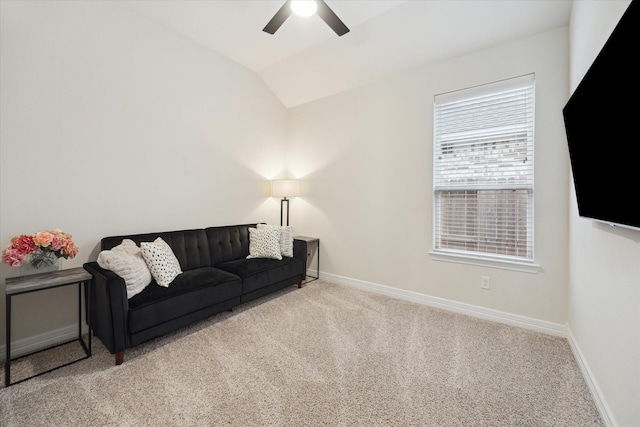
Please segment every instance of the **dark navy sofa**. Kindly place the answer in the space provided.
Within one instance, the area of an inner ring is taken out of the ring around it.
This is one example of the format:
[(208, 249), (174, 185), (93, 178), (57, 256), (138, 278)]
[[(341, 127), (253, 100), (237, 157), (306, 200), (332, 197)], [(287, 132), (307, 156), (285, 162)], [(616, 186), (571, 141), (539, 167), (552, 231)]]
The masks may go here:
[(189, 325), (195, 322), (286, 287), (296, 284), (301, 288), (306, 272), (306, 241), (294, 240), (294, 256), (281, 259), (246, 258), (249, 253), (249, 228), (256, 227), (256, 223), (166, 232), (107, 237), (101, 240), (101, 250), (108, 250), (122, 243), (123, 239), (131, 239), (139, 245), (143, 242), (152, 242), (159, 236), (172, 248), (183, 272), (167, 287), (158, 286), (154, 281), (140, 293), (128, 300), (125, 281), (112, 271), (101, 268), (96, 261), (85, 263), (84, 267), (93, 277), (88, 320), (91, 329), (115, 357), (116, 365), (123, 363), (125, 350)]

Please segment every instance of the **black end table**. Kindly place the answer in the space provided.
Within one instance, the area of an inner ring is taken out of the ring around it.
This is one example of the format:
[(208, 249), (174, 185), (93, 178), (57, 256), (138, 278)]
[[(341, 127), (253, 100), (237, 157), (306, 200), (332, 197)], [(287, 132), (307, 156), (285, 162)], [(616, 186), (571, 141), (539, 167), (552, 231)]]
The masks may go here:
[[(91, 285), (92, 275), (82, 268), (73, 268), (51, 272), (11, 278), (6, 278), (6, 348), (5, 371), (5, 388), (9, 386), (52, 371), (87, 358), (91, 356), (91, 330), (89, 327), (88, 340), (86, 344), (82, 336), (82, 287), (85, 283), (86, 301), (90, 300)], [(10, 382), (11, 348), (11, 301), (13, 296), (65, 286), (78, 284), (78, 305), (79, 315), (78, 338), (73, 340), (58, 344), (15, 358), (14, 360), (69, 343), (79, 341), (86, 355), (80, 358), (13, 383)], [(89, 318), (89, 305), (85, 306), (87, 318)]]
[(316, 276), (306, 276), (312, 278), (303, 282), (304, 283), (308, 283), (318, 279), (319, 277), (319, 269), (320, 247), (320, 239), (315, 237), (303, 236), (294, 236), (294, 239), (305, 241), (307, 244), (307, 260), (312, 254), (311, 249), (314, 245), (316, 249), (316, 261), (317, 265), (316, 272)]

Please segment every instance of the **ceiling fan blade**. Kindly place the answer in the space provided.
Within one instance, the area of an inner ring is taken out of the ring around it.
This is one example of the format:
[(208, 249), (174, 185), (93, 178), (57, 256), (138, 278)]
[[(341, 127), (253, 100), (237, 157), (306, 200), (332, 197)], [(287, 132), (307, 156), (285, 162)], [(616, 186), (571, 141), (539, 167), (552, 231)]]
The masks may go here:
[(291, 9), (289, 4), (291, 0), (287, 0), (284, 4), (276, 13), (263, 29), (263, 31), (273, 35), (291, 14)]
[(331, 27), (338, 36), (341, 36), (345, 34), (350, 31), (344, 23), (340, 19), (330, 8), (323, 0), (317, 0), (317, 15), (321, 17), (322, 20), (326, 22), (329, 27)]

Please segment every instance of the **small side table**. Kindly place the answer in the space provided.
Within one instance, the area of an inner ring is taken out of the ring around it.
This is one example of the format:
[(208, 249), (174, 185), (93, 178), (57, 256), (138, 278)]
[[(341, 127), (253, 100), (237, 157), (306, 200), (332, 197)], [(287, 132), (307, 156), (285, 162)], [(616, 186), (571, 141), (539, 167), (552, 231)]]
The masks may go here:
[[(19, 277), (6, 278), (6, 348), (5, 371), (5, 388), (31, 378), (44, 374), (87, 358), (91, 356), (91, 330), (89, 329), (87, 344), (82, 337), (82, 287), (86, 282), (86, 301), (90, 301), (91, 283), (92, 275), (82, 268), (74, 268), (52, 272)], [(78, 284), (78, 319), (79, 323), (78, 332), (78, 338), (73, 340), (33, 352), (19, 357), (20, 358), (79, 340), (86, 356), (12, 383), (10, 382), (11, 348), (11, 300), (13, 296), (37, 291), (65, 286)], [(89, 305), (85, 305), (86, 314), (89, 319)]]
[(316, 261), (317, 265), (316, 272), (316, 276), (306, 276), (312, 278), (309, 280), (307, 280), (303, 283), (308, 283), (317, 280), (319, 277), (320, 240), (320, 239), (315, 237), (301, 236), (294, 236), (294, 239), (305, 241), (307, 244), (307, 260), (313, 253), (311, 250), (314, 246), (316, 250)]

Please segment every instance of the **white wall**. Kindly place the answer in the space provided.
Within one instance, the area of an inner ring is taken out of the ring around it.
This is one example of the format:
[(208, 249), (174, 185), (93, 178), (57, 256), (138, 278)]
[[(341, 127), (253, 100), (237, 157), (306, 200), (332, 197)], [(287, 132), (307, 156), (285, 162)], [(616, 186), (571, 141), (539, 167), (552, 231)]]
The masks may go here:
[[(597, 392), (598, 402), (610, 418), (611, 425), (628, 426), (640, 426), (640, 232), (607, 226), (578, 216), (575, 195), (571, 182), (570, 205), (570, 294), (568, 320), (571, 337), (581, 355), (587, 374)], [(628, 6), (629, 1), (574, 1), (570, 29), (570, 88), (574, 90), (599, 52)]]
[[(568, 199), (568, 157), (561, 112), (568, 93), (568, 29), (556, 30), (429, 66), (425, 66), (373, 85), (293, 108), (289, 110), (290, 171), (307, 182), (307, 195), (292, 202), (292, 225), (303, 234), (321, 237), (321, 271), (331, 275), (399, 288), (408, 291), (563, 325), (567, 319), (568, 252), (567, 247), (568, 207), (564, 201)], [(528, 73), (536, 73), (535, 212), (535, 257), (542, 270), (536, 274), (432, 260), (428, 252), (432, 249), (432, 120), (434, 95)], [(482, 274), (491, 278), (491, 291), (479, 289)]]
[[(268, 198), (267, 180), (285, 172), (286, 109), (254, 73), (174, 32), (136, 15), (117, 2), (43, 1), (1, 1), (0, 68), (0, 246), (8, 245), (12, 236), (57, 227), (71, 233), (80, 250), (77, 258), (63, 262), (63, 267), (74, 267), (97, 257), (99, 238), (110, 235), (262, 221), (277, 222), (279, 211), (278, 201)], [(14, 298), (13, 339), (17, 340), (73, 324), (77, 306), (73, 288)], [(18, 275), (18, 269), (1, 264), (0, 286), (3, 290), (5, 277)], [(0, 342), (4, 343), (4, 304), (0, 304)]]

